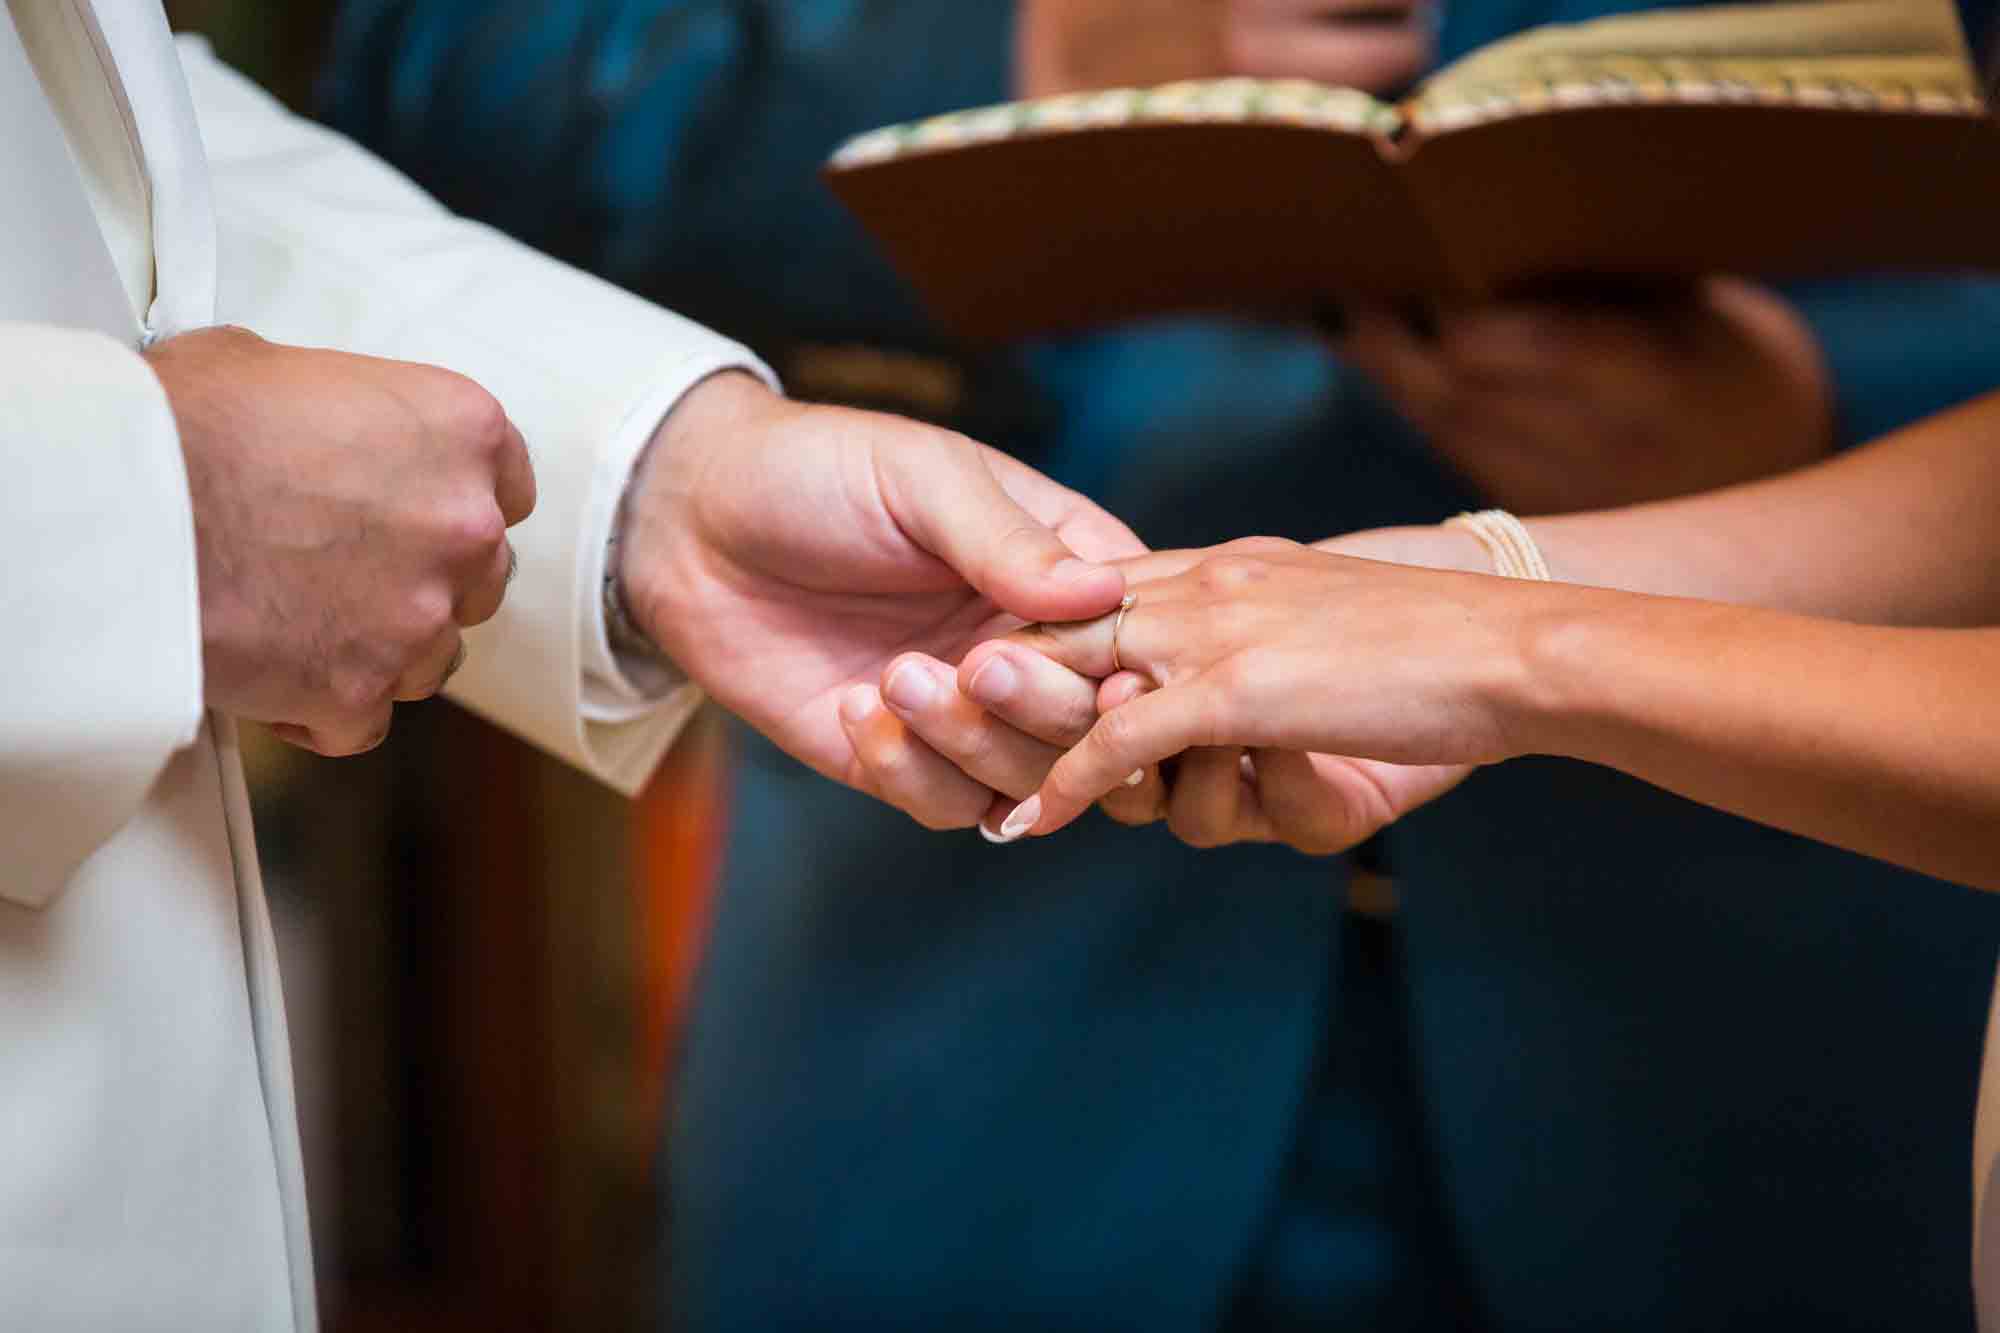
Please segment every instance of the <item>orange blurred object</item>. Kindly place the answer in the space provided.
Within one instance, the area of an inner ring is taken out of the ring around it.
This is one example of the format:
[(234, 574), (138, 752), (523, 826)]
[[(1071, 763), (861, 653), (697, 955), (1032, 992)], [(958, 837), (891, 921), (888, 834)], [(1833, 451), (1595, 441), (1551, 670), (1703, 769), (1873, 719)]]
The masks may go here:
[(635, 1065), (645, 1079), (645, 1103), (656, 1113), (650, 1122), (656, 1125), (669, 1097), (670, 1063), (676, 1052), (707, 932), (728, 822), (729, 747), (726, 728), (717, 715), (704, 712), (664, 762), (635, 807), (633, 866), (634, 918), (640, 932), (640, 1042)]

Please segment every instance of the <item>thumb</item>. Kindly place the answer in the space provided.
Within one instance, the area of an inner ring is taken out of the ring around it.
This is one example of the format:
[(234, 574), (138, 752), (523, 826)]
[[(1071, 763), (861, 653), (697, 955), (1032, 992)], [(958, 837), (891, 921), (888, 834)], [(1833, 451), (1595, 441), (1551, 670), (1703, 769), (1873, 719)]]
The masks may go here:
[[(912, 540), (953, 569), (965, 581), (1006, 612), (1029, 621), (1090, 619), (1116, 608), (1124, 593), (1125, 579), (1116, 568), (1080, 559), (1049, 525), (1010, 496), (990, 470), (979, 448), (961, 437), (940, 435), (922, 447), (884, 451), (883, 478), (895, 516)], [(1038, 475), (1034, 479), (1054, 495), (1075, 502), (1075, 496)]]

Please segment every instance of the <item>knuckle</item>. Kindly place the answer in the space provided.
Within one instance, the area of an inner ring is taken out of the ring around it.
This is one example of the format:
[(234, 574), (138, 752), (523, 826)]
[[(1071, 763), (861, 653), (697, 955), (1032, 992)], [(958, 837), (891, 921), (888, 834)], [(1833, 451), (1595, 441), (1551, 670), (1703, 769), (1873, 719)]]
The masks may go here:
[(883, 740), (872, 743), (863, 738), (855, 753), (874, 790), (882, 794), (916, 823), (929, 831), (947, 831), (969, 827), (984, 815), (989, 800), (983, 789), (975, 793), (951, 789), (936, 791), (937, 784), (925, 782), (914, 748), (904, 739)]
[(351, 666), (337, 673), (330, 685), (335, 706), (342, 715), (358, 719), (370, 718), (386, 706), (395, 686), (395, 674), (374, 664)]
[(918, 714), (907, 724), (916, 735), (932, 748), (961, 767), (976, 766), (990, 756), (994, 747), (993, 725), (990, 720), (973, 720), (951, 716), (945, 709), (935, 709), (927, 715)]
[(480, 577), (469, 582), (459, 590), (459, 597), (453, 611), (453, 623), (460, 628), (467, 628), (483, 624), (497, 615), (504, 604), (508, 585), (504, 579), (497, 577)]
[(1220, 549), (1230, 554), (1251, 557), (1281, 555), (1302, 549), (1301, 544), (1284, 538), (1269, 536), (1254, 536), (1233, 540)]
[(1231, 552), (1210, 557), (1201, 567), (1200, 582), (1205, 591), (1222, 595), (1239, 593), (1261, 580), (1266, 575), (1261, 560), (1253, 555)]
[(428, 584), (411, 591), (405, 601), (404, 612), (397, 630), (397, 639), (403, 654), (407, 657), (428, 650), (440, 635), (453, 628), (453, 599), (448, 589), (440, 584)]
[(877, 729), (862, 729), (853, 739), (855, 763), (862, 778), (858, 785), (879, 795), (900, 790), (903, 785), (900, 780), (907, 752), (901, 745), (883, 742), (876, 733)]
[(1274, 654), (1267, 650), (1253, 647), (1236, 653), (1214, 668), (1213, 675), (1218, 693), (1224, 698), (1235, 700), (1256, 700), (1268, 696), (1273, 689), (1282, 685), (1282, 664)]
[(497, 398), (473, 380), (447, 372), (447, 377), (439, 383), (442, 409), (451, 431), (462, 443), (483, 451), (495, 450), (506, 438), (508, 418), (505, 410)]
[(438, 517), (439, 535), (449, 555), (454, 559), (483, 560), (492, 558), (506, 541), (506, 522), (491, 492), (483, 491), (467, 502), (442, 507)]
[(941, 738), (941, 742), (947, 753), (963, 767), (983, 768), (998, 758), (1001, 746), (997, 723), (989, 718), (983, 718), (969, 725), (951, 729), (948, 736)]

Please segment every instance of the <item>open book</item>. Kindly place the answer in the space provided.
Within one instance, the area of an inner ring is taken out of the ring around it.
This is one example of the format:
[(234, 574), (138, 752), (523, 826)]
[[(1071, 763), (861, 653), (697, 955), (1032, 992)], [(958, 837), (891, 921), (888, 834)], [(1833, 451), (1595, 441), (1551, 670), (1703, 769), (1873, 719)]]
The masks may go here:
[(1481, 50), (1434, 76), (1399, 106), (1309, 82), (1229, 79), (1059, 97), (958, 113), (860, 136), (834, 155), (825, 177), (946, 327), (968, 337), (1004, 339), (1184, 310), (1299, 315), (1357, 294), (1384, 301), (1449, 303), (1577, 280), (1643, 286), (1715, 271), (1780, 277), (1842, 272), (2000, 269), (2000, 146), (1951, 0), (1819, 0), (1636, 15), (1535, 30)]

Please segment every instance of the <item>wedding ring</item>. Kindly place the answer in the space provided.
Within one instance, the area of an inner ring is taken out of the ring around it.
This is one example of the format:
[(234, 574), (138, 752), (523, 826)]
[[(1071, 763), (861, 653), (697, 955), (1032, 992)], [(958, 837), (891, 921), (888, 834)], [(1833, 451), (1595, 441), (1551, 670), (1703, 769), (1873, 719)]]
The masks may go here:
[(1119, 637), (1126, 614), (1136, 602), (1136, 595), (1128, 592), (1122, 599), (1117, 611), (1112, 630), (1111, 645), (1114, 674), (1124, 670), (1120, 656)]

